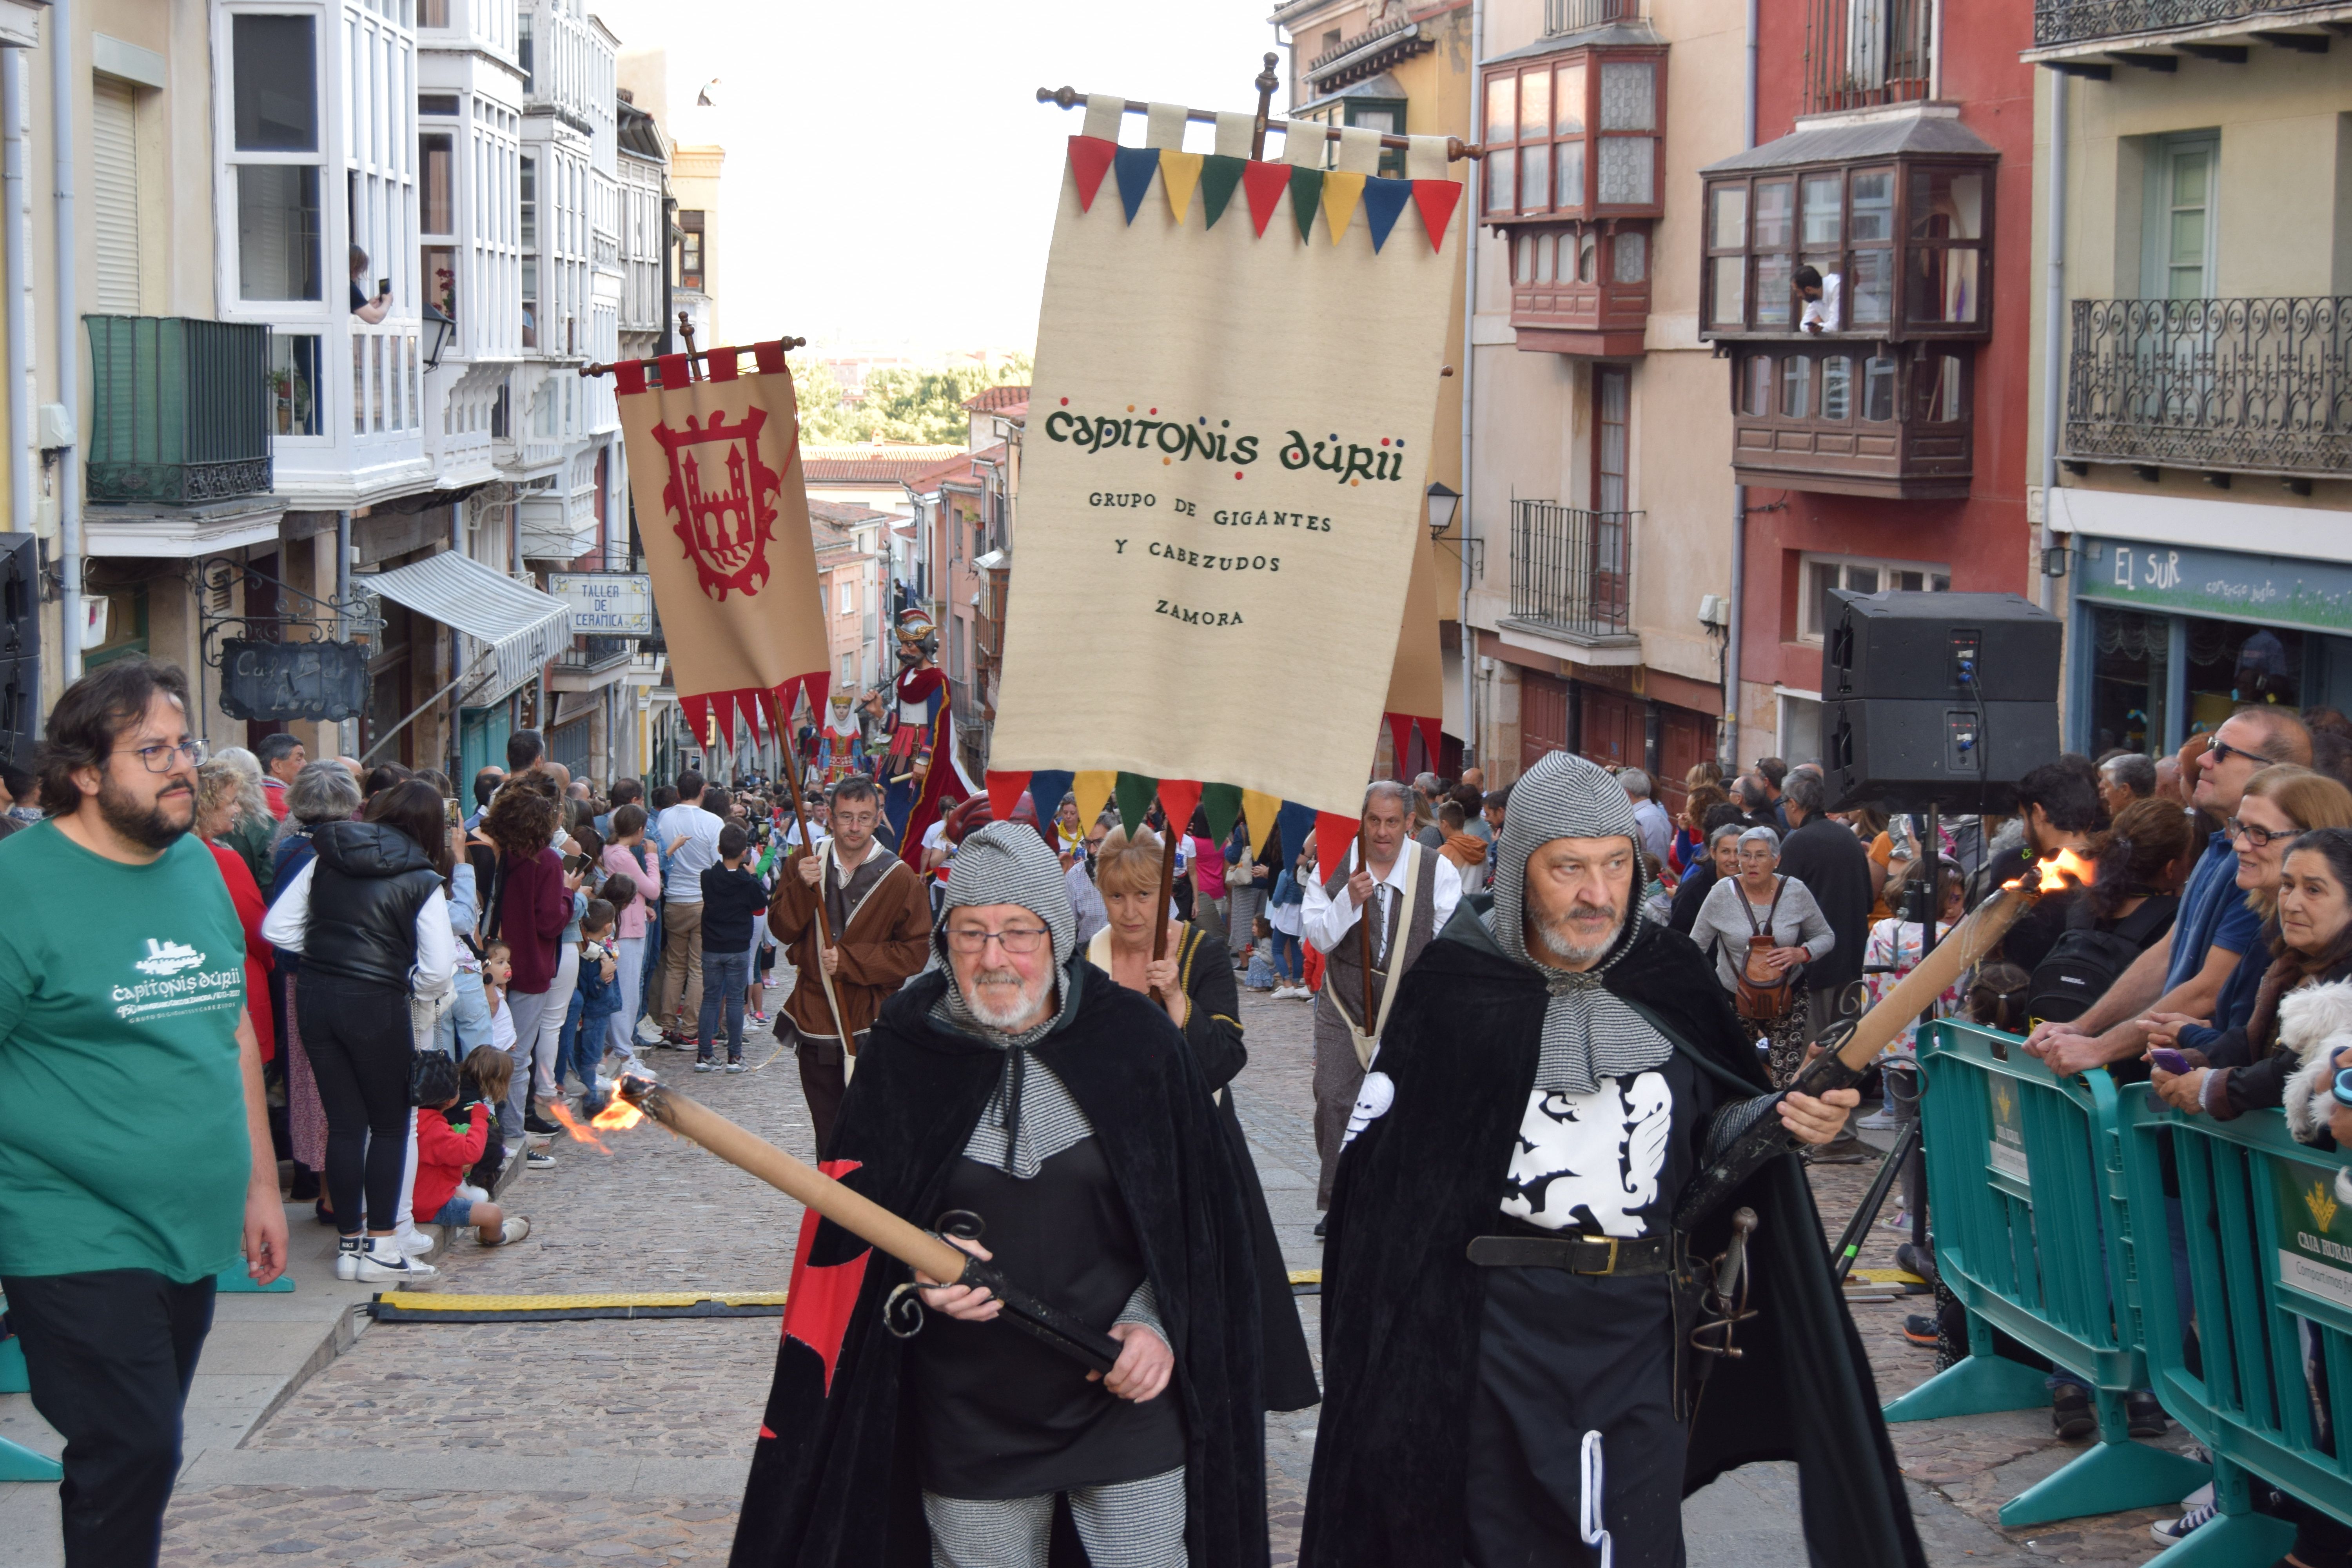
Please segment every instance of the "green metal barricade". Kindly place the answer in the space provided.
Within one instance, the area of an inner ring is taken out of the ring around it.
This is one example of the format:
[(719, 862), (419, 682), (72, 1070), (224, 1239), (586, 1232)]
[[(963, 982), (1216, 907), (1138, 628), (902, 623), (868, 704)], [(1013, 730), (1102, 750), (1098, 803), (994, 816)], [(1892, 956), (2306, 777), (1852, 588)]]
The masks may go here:
[[(2280, 1114), (2261, 1111), (2227, 1122), (2172, 1111), (2142, 1085), (2126, 1090), (2119, 1107), (2130, 1207), (2154, 1248), (2162, 1226), (2174, 1225), (2185, 1240), (2194, 1318), (2195, 1370), (2174, 1290), (2149, 1289), (2142, 1301), (2147, 1360), (2161, 1403), (2213, 1454), (2217, 1518), (2158, 1560), (2168, 1568), (2268, 1565), (2292, 1546), (2292, 1528), (2252, 1510), (2256, 1479), (2352, 1522), (2352, 1441), (2334, 1423), (2352, 1412), (2352, 1208), (2335, 1185), (2347, 1157), (2295, 1142)], [(2164, 1193), (2158, 1142), (2168, 1131), (2178, 1167), (2178, 1218)]]
[[(1900, 1421), (2036, 1407), (2049, 1402), (2042, 1373), (1994, 1353), (1996, 1328), (2090, 1384), (2099, 1426), (2099, 1440), (2075, 1460), (2003, 1505), (2000, 1521), (2010, 1527), (2173, 1502), (2206, 1479), (2205, 1466), (2129, 1438), (2122, 1396), (2149, 1384), (2140, 1349), (2138, 1285), (2117, 1130), (2116, 1089), (2105, 1071), (2061, 1079), (2023, 1050), (2020, 1037), (1948, 1019), (1922, 1031), (1923, 1131), (1937, 1271), (1968, 1311), (1969, 1356), (1886, 1407), (1886, 1420)], [(2159, 1222), (2153, 1255), (2161, 1279), (2167, 1256)]]

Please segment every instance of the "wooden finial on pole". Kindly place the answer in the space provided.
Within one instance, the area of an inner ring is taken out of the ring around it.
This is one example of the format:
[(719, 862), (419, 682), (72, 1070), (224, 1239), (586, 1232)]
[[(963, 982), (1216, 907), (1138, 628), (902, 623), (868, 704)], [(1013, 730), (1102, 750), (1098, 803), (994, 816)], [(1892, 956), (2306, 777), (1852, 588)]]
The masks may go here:
[(688, 380), (697, 379), (694, 369), (695, 362), (699, 356), (696, 351), (695, 331), (688, 312), (681, 309), (678, 312), (678, 332), (686, 346), (686, 352)]
[(1272, 95), (1280, 83), (1275, 68), (1279, 58), (1276, 53), (1270, 51), (1263, 56), (1263, 69), (1255, 80), (1258, 94), (1258, 102), (1253, 128), (1251, 156), (1252, 161), (1262, 161), (1265, 138), (1268, 127)]

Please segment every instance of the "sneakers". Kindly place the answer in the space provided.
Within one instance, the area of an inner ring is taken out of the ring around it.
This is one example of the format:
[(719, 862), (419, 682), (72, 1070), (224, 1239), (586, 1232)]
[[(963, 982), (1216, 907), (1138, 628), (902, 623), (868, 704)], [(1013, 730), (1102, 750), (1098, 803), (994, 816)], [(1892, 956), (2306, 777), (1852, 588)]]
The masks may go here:
[(1903, 1334), (1908, 1343), (1925, 1348), (1936, 1348), (1939, 1342), (1937, 1321), (1932, 1313), (1912, 1313), (1905, 1317)]
[(411, 1222), (395, 1231), (393, 1240), (404, 1256), (418, 1257), (430, 1252), (436, 1243), (434, 1237), (425, 1235)]
[(2217, 1509), (2209, 1502), (2190, 1509), (2182, 1516), (2175, 1520), (2157, 1521), (2150, 1526), (2151, 1536), (2159, 1544), (2168, 1547), (2178, 1544), (2217, 1516)]
[(524, 1163), (529, 1169), (537, 1170), (553, 1169), (557, 1163), (552, 1155), (538, 1150), (530, 1150), (524, 1155)]
[(529, 1133), (546, 1135), (552, 1135), (562, 1131), (559, 1125), (534, 1111), (524, 1119), (524, 1129)]
[(355, 1278), (362, 1282), (402, 1284), (433, 1277), (438, 1273), (433, 1267), (404, 1255), (391, 1237), (371, 1237), (364, 1250), (356, 1254)]
[(771, 1023), (771, 1015), (763, 1010), (756, 1009), (749, 1009), (746, 1014), (747, 1021), (752, 1025), (763, 1026)]
[(495, 1240), (481, 1237), (481, 1245), (488, 1247), (509, 1245), (524, 1239), (530, 1233), (530, 1222), (526, 1216), (509, 1215), (503, 1218), (499, 1237)]
[(698, 1058), (693, 1065), (693, 1070), (698, 1073), (708, 1073), (719, 1070), (717, 1063), (709, 1058)]
[(726, 1064), (723, 1069), (726, 1073), (740, 1074), (748, 1070), (740, 1058), (730, 1058)]
[(363, 1248), (363, 1241), (360, 1237), (339, 1238), (334, 1274), (340, 1282), (355, 1282), (358, 1277), (357, 1268)]
[(1897, 1123), (1891, 1111), (1883, 1108), (1855, 1121), (1851, 1124), (1859, 1130), (1878, 1131), (1891, 1131), (1896, 1128)]
[(2159, 1403), (2151, 1391), (2140, 1390), (2128, 1393), (2125, 1400), (2128, 1436), (2134, 1438), (2151, 1438), (2162, 1436), (2168, 1428), (2168, 1421)]
[(635, 1037), (638, 1043), (649, 1047), (660, 1046), (664, 1040), (662, 1031), (649, 1015), (638, 1019), (634, 1031)]
[(2097, 1424), (2089, 1391), (2078, 1384), (2065, 1384), (2053, 1390), (2052, 1410), (2055, 1436), (2063, 1440), (2079, 1440), (2095, 1434)]

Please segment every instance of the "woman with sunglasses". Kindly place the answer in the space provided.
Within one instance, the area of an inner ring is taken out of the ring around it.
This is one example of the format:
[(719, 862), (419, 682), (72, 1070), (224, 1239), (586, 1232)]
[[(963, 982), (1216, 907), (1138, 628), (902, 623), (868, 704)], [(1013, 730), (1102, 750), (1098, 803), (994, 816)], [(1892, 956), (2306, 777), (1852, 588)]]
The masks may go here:
[[(2273, 953), (2281, 950), (2279, 893), (2287, 847), (2307, 830), (2352, 827), (2352, 790), (2307, 768), (2284, 764), (2266, 767), (2248, 779), (2237, 811), (2225, 825), (2238, 861), (2236, 882), (2248, 906), (2261, 917)], [(2269, 977), (2263, 965), (2242, 962), (2223, 987), (2210, 1022), (2170, 1011), (2148, 1016), (2150, 1047), (2172, 1047), (2217, 1062), (2223, 1059), (2224, 1043), (2233, 1033), (2242, 1038), (2260, 1010), (2258, 998)], [(2168, 1091), (2162, 1085), (2168, 1075), (2158, 1074), (2159, 1093), (2186, 1110), (2196, 1107), (2181, 1103), (2192, 1091), (2185, 1087)], [(2181, 1085), (2189, 1074), (2172, 1079)]]

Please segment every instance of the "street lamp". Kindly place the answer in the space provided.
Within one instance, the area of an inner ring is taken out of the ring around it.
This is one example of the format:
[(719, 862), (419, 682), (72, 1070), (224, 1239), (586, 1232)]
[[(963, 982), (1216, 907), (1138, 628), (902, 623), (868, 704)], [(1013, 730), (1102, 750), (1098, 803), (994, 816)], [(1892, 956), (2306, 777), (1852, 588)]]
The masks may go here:
[(424, 310), (424, 318), (430, 339), (425, 360), (425, 367), (428, 370), (436, 369), (446, 348), (454, 337), (456, 325), (454, 319), (428, 302)]
[(1450, 527), (1460, 500), (1460, 494), (1440, 481), (1429, 485), (1425, 493), (1430, 531), (1433, 541), (1443, 538)]

